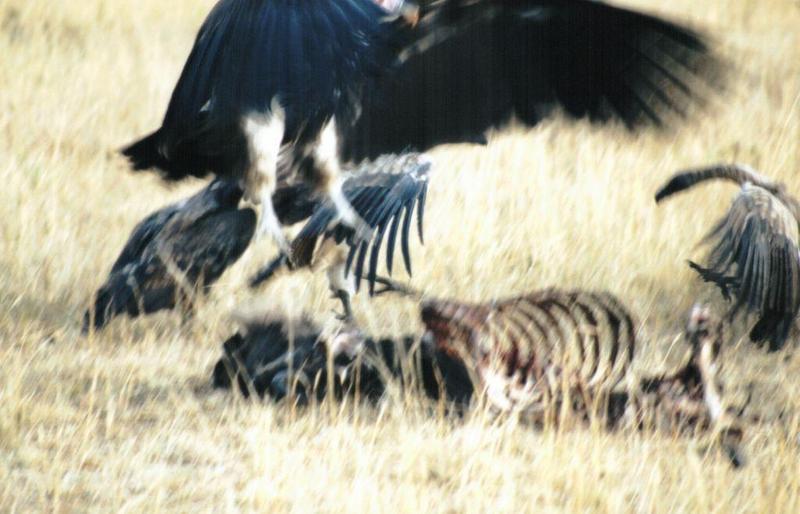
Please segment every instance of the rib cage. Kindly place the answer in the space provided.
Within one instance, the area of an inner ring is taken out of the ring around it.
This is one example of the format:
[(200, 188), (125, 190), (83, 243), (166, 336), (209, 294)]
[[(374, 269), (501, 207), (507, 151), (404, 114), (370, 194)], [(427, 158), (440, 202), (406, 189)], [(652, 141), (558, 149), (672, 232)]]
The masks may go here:
[(635, 350), (635, 335), (632, 317), (618, 299), (606, 292), (569, 291), (549, 289), (491, 304), (473, 304), (436, 300), (427, 302), (422, 308), (422, 319), (438, 347), (472, 361), (480, 381), (491, 403), (503, 410), (534, 407), (562, 391), (561, 387), (574, 388), (593, 396), (611, 391), (626, 374)]

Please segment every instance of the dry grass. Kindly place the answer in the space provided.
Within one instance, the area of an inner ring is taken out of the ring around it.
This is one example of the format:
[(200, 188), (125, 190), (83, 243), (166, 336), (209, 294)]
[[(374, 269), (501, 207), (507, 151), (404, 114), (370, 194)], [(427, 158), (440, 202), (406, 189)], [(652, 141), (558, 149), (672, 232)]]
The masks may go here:
[[(781, 423), (750, 429), (745, 443), (751, 466), (735, 473), (718, 456), (704, 452), (704, 441), (577, 430), (536, 432), (509, 422), (492, 423), (479, 413), (463, 421), (428, 415), (416, 402), (391, 397), (377, 409), (344, 404), (295, 412), (282, 405), (250, 403), (209, 391), (208, 376), (222, 339), (233, 330), (229, 318), (233, 306), (255, 302), (295, 312), (305, 308), (324, 317), (334, 305), (326, 296), (324, 277), (298, 273), (253, 296), (242, 284), (247, 276), (275, 250), (264, 242), (228, 273), (188, 327), (170, 313), (132, 322), (124, 318), (93, 339), (79, 337), (79, 319), (89, 294), (99, 284), (134, 223), (150, 211), (199, 187), (196, 183), (169, 190), (152, 177), (130, 175), (113, 150), (157, 124), (198, 25), (212, 0), (79, 1), (7, 0), (0, 7), (0, 287), (0, 512), (138, 511), (155, 512), (321, 511), (512, 512), (521, 511), (800, 512), (799, 431), (800, 356), (795, 352), (765, 356), (732, 336), (725, 376), (737, 399), (746, 383), (756, 382), (757, 411), (769, 415), (784, 409), (791, 414)], [(748, 162), (800, 192), (800, 5), (789, 0), (677, 1), (668, 4), (647, 0), (635, 5), (661, 9), (711, 29), (738, 69), (734, 87), (708, 116), (668, 134), (630, 134), (555, 120), (528, 132), (497, 135), (487, 149), (439, 149), (427, 220), (427, 246), (414, 248), (415, 283), (432, 294), (484, 299), (554, 284), (608, 289), (624, 298), (639, 315), (642, 339), (639, 369), (662, 369), (685, 351), (676, 340), (681, 315), (697, 297), (718, 298), (696, 283), (684, 262), (697, 239), (730, 198), (730, 186), (711, 186), (656, 209), (651, 195), (671, 171), (685, 166), (732, 159)], [(414, 330), (417, 323), (413, 304), (393, 298), (370, 302), (361, 295), (354, 304), (367, 330), (384, 333)], [(470, 187), (453, 187), (469, 176)]]

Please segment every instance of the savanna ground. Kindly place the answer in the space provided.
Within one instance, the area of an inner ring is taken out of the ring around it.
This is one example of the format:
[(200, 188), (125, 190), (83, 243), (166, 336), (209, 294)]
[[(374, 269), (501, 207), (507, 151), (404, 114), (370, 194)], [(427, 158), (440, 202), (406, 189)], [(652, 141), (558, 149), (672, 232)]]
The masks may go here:
[[(246, 401), (210, 390), (208, 377), (222, 340), (234, 330), (230, 312), (245, 304), (297, 313), (306, 309), (324, 321), (336, 304), (328, 299), (324, 276), (300, 272), (254, 294), (243, 286), (247, 276), (276, 250), (267, 241), (255, 247), (228, 273), (187, 326), (174, 313), (114, 322), (105, 332), (85, 339), (78, 331), (81, 313), (135, 223), (150, 211), (199, 188), (199, 182), (168, 189), (152, 176), (130, 174), (114, 150), (158, 123), (179, 70), (211, 0), (79, 1), (5, 0), (0, 3), (0, 371), (0, 512), (164, 512), (314, 511), (499, 512), (537, 511), (666, 512), (800, 512), (800, 451), (798, 447), (800, 354), (795, 350), (767, 356), (741, 339), (741, 327), (730, 333), (724, 377), (736, 402), (743, 398), (746, 384), (755, 383), (755, 413), (784, 419), (748, 430), (745, 447), (750, 466), (735, 472), (699, 438), (684, 439), (578, 429), (537, 431), (475, 413), (461, 420), (431, 414), (413, 398), (391, 395), (377, 407), (324, 405), (305, 410)], [(640, 343), (637, 370), (663, 370), (679, 362), (686, 349), (679, 337), (683, 314), (697, 298), (721, 300), (693, 277), (684, 262), (701, 235), (725, 208), (732, 186), (710, 185), (656, 209), (652, 193), (672, 171), (688, 166), (728, 160), (746, 161), (800, 193), (800, 3), (786, 0), (646, 1), (633, 2), (710, 29), (736, 68), (732, 87), (707, 114), (671, 132), (633, 134), (555, 119), (530, 130), (496, 134), (488, 148), (439, 148), (428, 204), (426, 246), (414, 245), (415, 284), (431, 294), (487, 299), (551, 285), (608, 289), (623, 298), (638, 315)], [(378, 335), (419, 329), (413, 302), (390, 298), (371, 301), (361, 294), (354, 303), (364, 329)]]

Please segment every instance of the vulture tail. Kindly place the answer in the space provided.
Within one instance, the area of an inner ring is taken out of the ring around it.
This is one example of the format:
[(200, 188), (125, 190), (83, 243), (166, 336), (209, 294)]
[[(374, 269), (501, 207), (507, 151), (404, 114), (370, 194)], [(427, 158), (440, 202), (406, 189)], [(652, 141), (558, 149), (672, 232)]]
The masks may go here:
[(159, 147), (161, 136), (160, 129), (139, 140), (122, 149), (121, 152), (128, 160), (133, 170), (144, 170), (152, 168), (156, 168), (165, 169), (169, 167), (169, 163), (165, 157), (159, 152)]
[(200, 142), (185, 143), (171, 153), (169, 158), (162, 152), (163, 142), (162, 128), (124, 147), (120, 152), (126, 157), (133, 171), (156, 170), (164, 180), (171, 181), (181, 180), (189, 176), (204, 177), (210, 167), (217, 163), (206, 156), (200, 156), (198, 151), (188, 145), (198, 146)]

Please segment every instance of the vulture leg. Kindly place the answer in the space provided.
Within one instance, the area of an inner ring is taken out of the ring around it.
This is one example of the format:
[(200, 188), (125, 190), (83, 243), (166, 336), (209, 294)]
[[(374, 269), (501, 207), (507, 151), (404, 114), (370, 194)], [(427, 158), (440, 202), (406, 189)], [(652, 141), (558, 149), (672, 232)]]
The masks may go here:
[(258, 272), (250, 281), (250, 287), (255, 287), (272, 279), (280, 270), (287, 269), (291, 270), (294, 269), (288, 257), (285, 253), (280, 253), (276, 258)]
[(338, 299), (342, 302), (343, 312), (342, 314), (336, 316), (337, 319), (344, 322), (351, 322), (354, 318), (351, 301), (350, 300), (351, 295), (347, 291), (341, 290), (337, 290), (333, 292), (334, 297)]
[(363, 241), (371, 241), (373, 233), (370, 227), (356, 211), (344, 195), (342, 187), (344, 181), (341, 176), (341, 169), (339, 159), (335, 120), (331, 119), (323, 128), (313, 150), (314, 164), (313, 171), (314, 175), (313, 180), (318, 188), (330, 198), (337, 211), (337, 219), (333, 223), (340, 221), (354, 230), (357, 238)]
[(350, 299), (355, 290), (354, 276), (352, 274), (346, 275), (346, 256), (344, 255), (338, 257), (335, 262), (328, 267), (327, 272), (329, 286), (334, 298), (337, 298), (342, 302), (343, 314), (338, 317), (344, 321), (349, 321), (353, 319), (353, 312)]
[(272, 196), (276, 187), (278, 158), (285, 127), (285, 113), (277, 101), (273, 99), (270, 113), (263, 115), (248, 115), (243, 120), (243, 128), (248, 143), (250, 166), (246, 173), (244, 187), (244, 198), (251, 202), (262, 206), (258, 228), (259, 235), (270, 235), (282, 252), (290, 255), (288, 242), (283, 232), (272, 202)]

